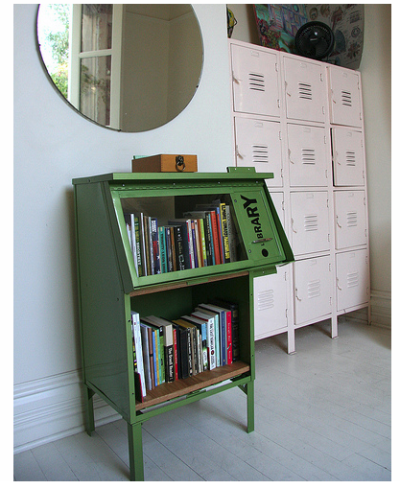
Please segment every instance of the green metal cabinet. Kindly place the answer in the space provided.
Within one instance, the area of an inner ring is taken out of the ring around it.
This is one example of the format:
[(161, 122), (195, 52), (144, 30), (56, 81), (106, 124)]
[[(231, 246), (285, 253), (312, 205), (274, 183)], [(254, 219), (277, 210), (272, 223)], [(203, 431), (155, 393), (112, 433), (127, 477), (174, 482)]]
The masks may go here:
[[(131, 480), (144, 480), (141, 424), (153, 416), (237, 386), (247, 394), (247, 432), (254, 430), (254, 381), (253, 278), (276, 272), (276, 266), (293, 260), (292, 252), (272, 202), (264, 179), (273, 178), (271, 173), (256, 173), (253, 168), (228, 168), (228, 173), (117, 173), (74, 179), (78, 281), (83, 380), (86, 391), (87, 433), (94, 431), (93, 394), (98, 394), (126, 420), (128, 427)], [(172, 319), (191, 312), (196, 304), (218, 298), (237, 302), (239, 311), (240, 359), (232, 364), (201, 373), (192, 377), (161, 385), (149, 391), (142, 402), (136, 401), (132, 345), (131, 310), (138, 311), (141, 316), (152, 314)], [(164, 219), (177, 219), (199, 202), (208, 203), (217, 198), (227, 201), (232, 209), (239, 240), (238, 261), (224, 264), (145, 276), (137, 276), (123, 214), (136, 207)]]

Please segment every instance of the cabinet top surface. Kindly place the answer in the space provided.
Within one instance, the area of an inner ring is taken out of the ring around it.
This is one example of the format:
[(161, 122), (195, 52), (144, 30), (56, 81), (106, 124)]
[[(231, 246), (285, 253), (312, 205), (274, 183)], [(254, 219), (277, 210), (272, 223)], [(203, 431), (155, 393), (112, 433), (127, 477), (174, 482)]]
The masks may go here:
[(254, 168), (250, 167), (242, 168), (229, 167), (227, 173), (205, 173), (201, 172), (191, 173), (118, 173), (112, 173), (79, 178), (72, 179), (73, 185), (101, 182), (105, 181), (117, 183), (120, 182), (133, 182), (146, 181), (150, 182), (165, 181), (202, 181), (207, 180), (211, 182), (217, 181), (221, 179), (225, 182), (232, 180), (244, 180), (269, 179), (273, 178), (273, 173), (257, 173)]

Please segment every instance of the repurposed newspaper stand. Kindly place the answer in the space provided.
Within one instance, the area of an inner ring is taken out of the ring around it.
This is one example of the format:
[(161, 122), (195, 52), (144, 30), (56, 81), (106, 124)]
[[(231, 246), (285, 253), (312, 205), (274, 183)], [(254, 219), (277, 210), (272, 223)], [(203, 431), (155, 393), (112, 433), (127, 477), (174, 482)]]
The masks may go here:
[[(87, 421), (87, 434), (94, 431), (93, 395), (98, 394), (127, 421), (131, 480), (144, 480), (142, 441), (142, 423), (156, 415), (234, 387), (239, 387), (247, 394), (247, 432), (254, 430), (254, 382), (255, 376), (253, 310), (253, 278), (276, 272), (276, 266), (293, 261), (293, 255), (264, 180), (274, 177), (272, 173), (256, 173), (254, 168), (228, 168), (228, 173), (195, 173), (191, 174), (165, 173), (117, 173), (74, 179), (78, 282), (83, 376), (86, 395)], [(131, 310), (137, 311), (141, 316), (154, 315), (172, 319), (191, 312), (196, 305), (216, 298), (236, 303), (239, 311), (239, 359), (233, 363), (155, 387), (139, 402), (135, 393), (134, 361), (132, 347)], [(209, 204), (219, 199), (228, 204), (236, 231), (237, 259), (228, 263), (143, 276), (139, 276), (136, 270), (125, 221), (125, 214), (139, 211), (155, 217), (161, 222), (182, 218), (183, 214), (196, 208), (196, 204)]]

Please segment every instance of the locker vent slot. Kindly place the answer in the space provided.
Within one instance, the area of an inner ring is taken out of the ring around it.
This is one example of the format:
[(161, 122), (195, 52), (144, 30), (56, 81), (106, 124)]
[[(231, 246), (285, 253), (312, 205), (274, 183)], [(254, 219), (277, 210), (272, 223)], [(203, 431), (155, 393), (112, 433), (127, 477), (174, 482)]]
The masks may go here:
[(249, 73), (249, 86), (250, 90), (263, 91), (265, 91), (265, 83), (264, 76), (263, 74), (255, 73)]
[(268, 153), (268, 146), (266, 145), (253, 145), (252, 150), (253, 148), (253, 163), (267, 163), (269, 162)]
[(356, 165), (356, 155), (354, 151), (347, 151), (346, 154), (346, 165), (355, 167)]
[(308, 282), (308, 299), (312, 299), (320, 296), (321, 294), (321, 285), (320, 280), (316, 280)]
[(313, 149), (302, 149), (302, 164), (316, 165), (316, 159), (315, 150)]
[(350, 227), (356, 227), (357, 225), (357, 211), (348, 211), (347, 214), (347, 226)]
[(342, 101), (342, 105), (350, 107), (352, 107), (352, 101), (351, 92), (342, 90), (341, 93)]
[(261, 311), (273, 308), (274, 306), (274, 292), (271, 288), (270, 290), (266, 290), (259, 293), (257, 299), (257, 305), (258, 311)]
[(347, 275), (347, 286), (348, 288), (357, 287), (359, 284), (359, 275), (357, 271), (355, 272), (349, 272)]
[(309, 84), (299, 82), (298, 86), (299, 94), (299, 98), (305, 99), (308, 100), (312, 100), (312, 86)]
[(304, 229), (306, 232), (311, 231), (317, 231), (318, 229), (318, 216), (316, 215), (306, 215), (304, 218)]

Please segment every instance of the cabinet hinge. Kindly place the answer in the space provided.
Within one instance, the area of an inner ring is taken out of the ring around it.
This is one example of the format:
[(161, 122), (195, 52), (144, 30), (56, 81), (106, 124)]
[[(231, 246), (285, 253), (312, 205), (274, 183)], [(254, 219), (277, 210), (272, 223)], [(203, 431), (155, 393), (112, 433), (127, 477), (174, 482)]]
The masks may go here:
[(324, 144), (327, 144), (327, 139), (325, 134), (324, 137)]
[(279, 140), (282, 140), (282, 134), (280, 130), (278, 134), (279, 136)]
[(322, 112), (325, 116), (325, 108), (326, 107), (322, 106)]
[(332, 305), (332, 297), (330, 297), (330, 305)]
[(286, 309), (285, 312), (286, 316), (286, 320), (288, 317), (288, 309)]

